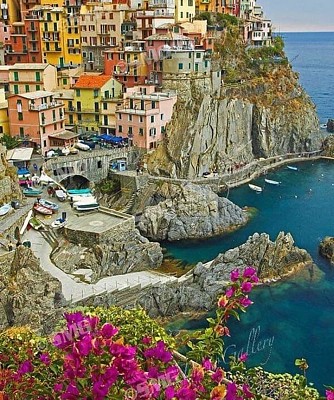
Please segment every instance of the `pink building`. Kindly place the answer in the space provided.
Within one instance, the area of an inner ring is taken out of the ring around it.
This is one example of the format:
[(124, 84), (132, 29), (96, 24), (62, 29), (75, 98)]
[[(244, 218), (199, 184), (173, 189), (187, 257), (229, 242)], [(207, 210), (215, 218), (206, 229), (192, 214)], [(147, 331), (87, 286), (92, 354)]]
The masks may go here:
[(124, 138), (128, 138), (131, 143), (139, 148), (150, 149), (156, 148), (158, 143), (163, 140), (166, 127), (166, 125), (171, 119), (174, 105), (177, 99), (176, 93), (166, 92), (155, 92), (155, 85), (142, 85), (127, 90), (122, 106), (118, 106), (116, 110), (117, 124), (117, 130), (116, 134)]
[(65, 122), (64, 104), (58, 100), (56, 102), (53, 92), (41, 91), (37, 91), (10, 96), (8, 99), (9, 120), (10, 132), (11, 136), (30, 142), (32, 147), (40, 148), (44, 155), (51, 147), (55, 147), (55, 139), (57, 143), (56, 147), (62, 147), (68, 139), (68, 135), (65, 129)]

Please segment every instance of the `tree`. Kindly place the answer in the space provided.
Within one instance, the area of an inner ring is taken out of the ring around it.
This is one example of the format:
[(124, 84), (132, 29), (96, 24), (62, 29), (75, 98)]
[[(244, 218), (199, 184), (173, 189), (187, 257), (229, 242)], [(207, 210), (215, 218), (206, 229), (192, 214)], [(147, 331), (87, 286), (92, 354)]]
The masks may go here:
[(1, 138), (0, 140), (3, 145), (7, 148), (7, 150), (13, 149), (17, 147), (19, 143), (17, 139), (7, 134), (4, 134)]

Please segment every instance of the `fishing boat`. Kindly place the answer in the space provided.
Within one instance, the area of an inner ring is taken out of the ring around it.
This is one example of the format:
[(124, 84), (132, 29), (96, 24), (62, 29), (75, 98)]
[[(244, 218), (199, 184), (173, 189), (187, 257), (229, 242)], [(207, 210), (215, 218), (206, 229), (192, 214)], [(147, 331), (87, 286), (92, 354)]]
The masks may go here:
[(248, 184), (249, 188), (254, 191), (258, 193), (262, 192), (262, 188), (256, 185), (252, 184)]
[(99, 208), (99, 203), (94, 199), (96, 198), (88, 198), (90, 199), (85, 199), (81, 201), (75, 202), (74, 201), (73, 206), (76, 210), (81, 211), (85, 211), (94, 210)]
[(273, 185), (279, 185), (281, 182), (273, 180), (267, 179), (266, 178), (264, 179), (266, 183)]
[(80, 195), (83, 194), (90, 194), (91, 192), (92, 191), (88, 188), (85, 188), (81, 189), (71, 189), (67, 190), (68, 194)]
[(67, 220), (62, 218), (63, 217), (61, 217), (57, 219), (51, 223), (51, 227), (54, 229), (59, 229), (65, 226), (67, 222)]
[(55, 190), (55, 195), (57, 199), (61, 202), (65, 201), (66, 199), (66, 194), (63, 190), (59, 189), (60, 190)]
[(46, 215), (52, 215), (53, 211), (49, 208), (45, 207), (38, 203), (35, 203), (33, 207), (34, 211), (35, 211), (41, 214)]
[(33, 217), (29, 219), (29, 224), (33, 229), (38, 230), (43, 228), (44, 226), (42, 222), (37, 218), (35, 217)]
[(42, 194), (42, 190), (37, 188), (29, 187), (24, 189), (23, 190), (23, 194), (27, 197), (36, 197)]
[(58, 211), (59, 207), (58, 205), (50, 201), (44, 199), (40, 199), (39, 201), (39, 205), (40, 204), (45, 207), (51, 209), (53, 212), (54, 213)]
[(4, 204), (4, 205), (0, 207), (0, 216), (2, 216), (8, 213), (11, 208), (12, 208), (10, 203), (6, 204)]
[(298, 168), (293, 166), (287, 166), (288, 169), (296, 171), (298, 170)]

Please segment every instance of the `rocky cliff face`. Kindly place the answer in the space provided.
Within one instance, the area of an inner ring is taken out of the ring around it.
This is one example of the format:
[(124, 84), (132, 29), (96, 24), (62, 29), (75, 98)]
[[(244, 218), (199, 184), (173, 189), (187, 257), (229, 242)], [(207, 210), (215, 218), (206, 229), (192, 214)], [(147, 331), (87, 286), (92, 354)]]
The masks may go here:
[(319, 149), (322, 140), (319, 130), (319, 123), (314, 105), (300, 86), (296, 75), (286, 64), (273, 68), (269, 73), (258, 78), (247, 79), (237, 84), (224, 85), (224, 79), (219, 68), (209, 78), (189, 77), (185, 79), (174, 79), (165, 77), (164, 88), (178, 90), (178, 99), (172, 121), (168, 126), (165, 143), (149, 158), (148, 167), (152, 174), (184, 178), (193, 178), (199, 176), (204, 172), (214, 169), (223, 172), (240, 163), (247, 163), (255, 159), (293, 152), (303, 152)]
[(331, 263), (334, 264), (334, 237), (325, 237), (321, 242), (319, 246), (319, 253), (324, 257), (329, 260), (330, 260)]
[(103, 277), (158, 268), (161, 265), (163, 257), (162, 250), (159, 243), (154, 243), (145, 238), (135, 229), (117, 237), (110, 237), (109, 243), (93, 244), (90, 247), (78, 246), (65, 241), (60, 243), (58, 247), (52, 254), (52, 261), (61, 269), (68, 273), (72, 273), (79, 269), (92, 269), (91, 281), (94, 282)]
[(9, 202), (14, 199), (22, 199), (22, 193), (19, 186), (16, 172), (14, 168), (10, 167), (6, 160), (6, 148), (0, 144), (0, 206), (4, 204)]
[(200, 186), (189, 183), (184, 185), (178, 184), (164, 183), (155, 194), (156, 198), (165, 199), (156, 205), (146, 207), (140, 219), (138, 226), (139, 229), (144, 236), (154, 240), (167, 240), (172, 241), (184, 239), (205, 238), (221, 234), (227, 230), (247, 222), (247, 214), (239, 207), (227, 199), (220, 197), (209, 188), (205, 186)]
[(154, 287), (140, 299), (140, 303), (154, 316), (161, 315), (174, 315), (180, 311), (209, 310), (213, 308), (219, 295), (223, 293), (225, 286), (230, 280), (230, 272), (236, 268), (241, 270), (250, 265), (255, 267), (259, 277), (263, 281), (281, 278), (305, 267), (309, 268), (309, 279), (313, 278), (314, 272), (312, 258), (306, 251), (295, 246), (291, 235), (280, 232), (273, 243), (267, 234), (255, 234), (248, 239), (245, 244), (221, 254), (210, 263), (205, 264), (199, 263), (189, 275), (189, 279), (168, 285)]
[(23, 246), (19, 246), (14, 253), (10, 253), (0, 258), (0, 330), (10, 326), (21, 326), (28, 325), (34, 329), (39, 329), (55, 311), (62, 305), (61, 283), (40, 267), (39, 262), (30, 249)]

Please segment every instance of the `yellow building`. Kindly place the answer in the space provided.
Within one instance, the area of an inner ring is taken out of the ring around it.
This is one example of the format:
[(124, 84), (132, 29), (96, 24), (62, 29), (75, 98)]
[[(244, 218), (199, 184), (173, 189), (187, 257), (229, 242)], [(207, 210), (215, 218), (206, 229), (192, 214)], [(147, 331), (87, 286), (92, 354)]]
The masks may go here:
[(175, 0), (175, 22), (177, 23), (182, 22), (191, 21), (195, 15), (195, 0)]
[(5, 92), (3, 88), (1, 88), (0, 91), (0, 137), (1, 137), (5, 134), (9, 134), (9, 126), (8, 107), (8, 102), (5, 98)]
[(77, 121), (77, 133), (82, 134), (88, 132), (94, 132), (98, 133), (105, 130), (106, 126), (105, 121), (110, 122), (112, 127), (114, 124), (113, 116), (104, 113), (109, 109), (112, 114), (114, 107), (108, 107), (108, 100), (114, 98), (120, 97), (122, 92), (122, 85), (112, 77), (107, 75), (87, 74), (82, 74), (74, 86), (74, 105)]

